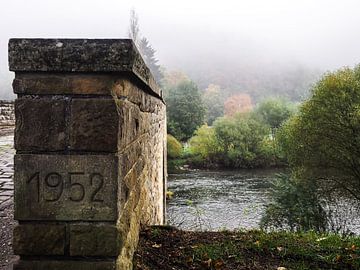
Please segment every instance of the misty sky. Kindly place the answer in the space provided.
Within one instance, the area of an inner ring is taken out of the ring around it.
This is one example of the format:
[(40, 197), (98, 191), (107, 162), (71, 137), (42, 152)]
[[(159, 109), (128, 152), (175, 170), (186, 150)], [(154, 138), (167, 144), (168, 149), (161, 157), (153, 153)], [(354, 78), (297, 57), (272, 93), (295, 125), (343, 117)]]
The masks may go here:
[(268, 62), (294, 62), (324, 69), (333, 69), (343, 66), (352, 66), (360, 61), (360, 0), (233, 0), (211, 1), (185, 0), (178, 1), (168, 0), (159, 1), (85, 0), (0, 0), (0, 70), (3, 74), (7, 69), (7, 43), (10, 37), (110, 38), (125, 38), (127, 34), (130, 8), (134, 8), (138, 14), (141, 33), (146, 36), (157, 51), (157, 56), (161, 64), (171, 69), (193, 64), (204, 59), (214, 59), (215, 64), (223, 65), (229, 62), (249, 62), (253, 61)]

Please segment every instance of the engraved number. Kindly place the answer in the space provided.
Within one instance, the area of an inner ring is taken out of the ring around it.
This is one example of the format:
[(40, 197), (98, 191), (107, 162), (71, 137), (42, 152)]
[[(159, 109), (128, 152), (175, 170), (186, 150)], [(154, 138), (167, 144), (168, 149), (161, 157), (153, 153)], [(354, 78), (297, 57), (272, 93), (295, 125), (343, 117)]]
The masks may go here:
[[(48, 202), (54, 202), (59, 200), (67, 194), (69, 200), (75, 202), (79, 202), (84, 201), (85, 197), (89, 198), (91, 202), (102, 202), (105, 200), (100, 197), (100, 193), (104, 185), (104, 177), (99, 173), (93, 173), (89, 175), (90, 187), (81, 183), (77, 180), (86, 174), (83, 172), (70, 172), (67, 174), (68, 184), (64, 183), (64, 177), (60, 174), (56, 172), (51, 172), (46, 174), (44, 178), (41, 177), (40, 172), (35, 172), (26, 180), (26, 184), (31, 185), (35, 185), (36, 195), (36, 199), (38, 203), (42, 200)], [(69, 187), (68, 192), (64, 192), (65, 187)], [(87, 192), (91, 193), (86, 197)], [(88, 190), (91, 186), (91, 191)], [(31, 189), (31, 193), (34, 191)]]
[(38, 172), (34, 173), (27, 181), (27, 184), (30, 184), (34, 178), (35, 179), (36, 183), (37, 199), (37, 202), (41, 201), (40, 200), (40, 172)]
[[(101, 174), (97, 173), (92, 173), (90, 177), (90, 181), (91, 187), (96, 182), (99, 184), (95, 185), (96, 187), (94, 191), (91, 195), (91, 201), (96, 202), (103, 202), (103, 199), (96, 198), (97, 193), (102, 189), (104, 182), (103, 176)], [(97, 179), (100, 181), (95, 181)]]
[(54, 190), (54, 188), (57, 192), (56, 196), (53, 198), (49, 199), (45, 198), (45, 200), (50, 202), (57, 201), (59, 200), (63, 192), (63, 183), (62, 176), (59, 174), (55, 172), (50, 172), (52, 173), (47, 174), (45, 178), (45, 183), (46, 187), (52, 189), (50, 190)]
[(79, 202), (83, 200), (85, 196), (85, 188), (82, 184), (78, 183), (73, 183), (72, 180), (72, 176), (79, 175), (84, 175), (84, 173), (82, 172), (72, 172), (68, 173), (71, 190), (75, 190), (75, 192), (76, 196), (73, 196), (73, 194), (70, 195), (70, 200), (72, 201)]

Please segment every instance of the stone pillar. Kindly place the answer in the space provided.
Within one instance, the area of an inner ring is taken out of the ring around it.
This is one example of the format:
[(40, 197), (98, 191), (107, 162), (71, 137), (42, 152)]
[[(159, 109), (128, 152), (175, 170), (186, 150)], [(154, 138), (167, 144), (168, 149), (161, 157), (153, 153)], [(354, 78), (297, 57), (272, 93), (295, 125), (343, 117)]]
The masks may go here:
[(166, 115), (162, 95), (149, 71), (131, 40), (47, 39), (10, 39), (9, 44), (9, 68), (16, 73), (13, 85), (17, 98), (15, 104), (16, 125), (15, 132), (15, 219), (20, 222), (14, 231), (13, 243), (14, 251), (21, 259), (14, 269), (41, 270), (83, 270), (131, 269), (133, 253), (138, 241), (139, 228), (141, 224), (162, 224), (164, 220), (166, 177), (165, 159)]

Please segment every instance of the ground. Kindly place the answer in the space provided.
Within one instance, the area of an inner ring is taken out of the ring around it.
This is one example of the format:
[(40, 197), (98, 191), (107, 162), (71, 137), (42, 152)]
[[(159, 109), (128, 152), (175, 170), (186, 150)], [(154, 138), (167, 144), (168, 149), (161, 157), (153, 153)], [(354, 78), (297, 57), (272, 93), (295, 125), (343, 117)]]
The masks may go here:
[(5, 270), (12, 269), (12, 264), (17, 260), (17, 256), (14, 256), (12, 250), (12, 232), (15, 222), (13, 219), (13, 192), (14, 188), (13, 183), (13, 157), (14, 153), (13, 144), (13, 128), (0, 128), (0, 269)]
[(134, 270), (177, 270), (184, 269), (247, 270), (261, 270), (265, 269), (284, 270), (311, 270), (320, 269), (325, 270), (336, 269), (343, 270), (360, 269), (360, 237), (341, 237), (337, 235), (320, 235), (313, 233), (299, 233), (277, 232), (268, 233), (260, 231), (214, 232), (195, 232), (183, 231), (170, 227), (163, 227), (157, 226), (144, 229), (141, 234), (139, 246), (134, 258)]

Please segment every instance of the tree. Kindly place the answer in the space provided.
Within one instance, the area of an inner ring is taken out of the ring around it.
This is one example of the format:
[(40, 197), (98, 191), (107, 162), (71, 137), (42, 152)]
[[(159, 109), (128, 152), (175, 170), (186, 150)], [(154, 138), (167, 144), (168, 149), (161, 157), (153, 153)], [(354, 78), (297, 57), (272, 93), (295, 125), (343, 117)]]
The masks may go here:
[(139, 46), (139, 50), (141, 53), (147, 66), (148, 66), (152, 73), (155, 79), (158, 83), (162, 81), (163, 75), (160, 69), (160, 65), (157, 64), (158, 60), (155, 56), (156, 51), (153, 49), (148, 40), (145, 36), (140, 39)]
[(234, 95), (230, 97), (226, 100), (224, 104), (225, 110), (225, 115), (228, 116), (232, 116), (236, 114), (237, 113), (245, 113), (251, 111), (253, 106), (252, 105), (251, 97), (247, 94), (237, 94), (239, 95)]
[(262, 217), (260, 225), (265, 228), (272, 229), (272, 228), (283, 229), (287, 229), (291, 231), (306, 231), (313, 230), (317, 232), (323, 232), (331, 230), (333, 226), (332, 216), (327, 212), (324, 203), (316, 191), (317, 189), (314, 182), (308, 182), (298, 181), (285, 174), (280, 174), (272, 184), (270, 191), (271, 202), (266, 207), (265, 215)]
[(188, 140), (193, 134), (193, 133), (199, 126), (203, 124), (205, 111), (198, 88), (193, 82), (189, 81), (184, 81), (179, 84), (173, 88), (169, 89), (169, 95), (167, 101), (168, 132), (179, 140), (184, 141)]
[(299, 113), (290, 119), (279, 131), (278, 140), (287, 157), (290, 164), (294, 169), (297, 177), (303, 179), (311, 179), (318, 182), (325, 193), (343, 192), (360, 201), (360, 67), (353, 69), (346, 68), (333, 73), (326, 74), (313, 88), (311, 98), (300, 107)]
[(250, 114), (243, 114), (239, 113), (232, 117), (224, 117), (220, 118), (214, 122), (215, 135), (220, 149), (221, 155), (220, 159), (226, 167), (245, 168), (257, 167), (262, 164), (263, 158), (263, 144), (264, 139), (268, 134), (268, 126), (254, 117)]
[(158, 61), (155, 56), (156, 50), (153, 49), (146, 37), (141, 37), (140, 32), (138, 16), (133, 8), (130, 12), (130, 20), (128, 32), (128, 36), (133, 40), (139, 51), (142, 56), (145, 63), (148, 67), (157, 82), (160, 83), (163, 77), (162, 73), (160, 69), (160, 65), (158, 65)]
[(137, 46), (139, 45), (140, 37), (140, 35), (138, 15), (137, 15), (135, 10), (133, 8), (130, 12), (130, 23), (128, 31), (128, 37), (132, 39), (136, 45)]
[(275, 98), (269, 98), (260, 103), (256, 108), (255, 113), (259, 114), (259, 115), (271, 128), (273, 136), (275, 134), (275, 130), (280, 127), (280, 125), (293, 115), (295, 111), (295, 107), (291, 104), (283, 99)]
[(203, 163), (214, 162), (216, 156), (219, 152), (219, 147), (216, 138), (215, 133), (215, 129), (205, 124), (197, 129), (194, 136), (189, 140), (190, 150), (191, 154), (197, 158), (199, 163)]
[(167, 71), (163, 72), (163, 78), (161, 82), (163, 92), (165, 100), (168, 98), (170, 89), (172, 89), (176, 87), (179, 84), (184, 81), (190, 81), (190, 78), (184, 73), (180, 71)]
[(223, 96), (220, 91), (220, 86), (212, 84), (210, 84), (205, 90), (205, 91), (202, 98), (206, 109), (206, 121), (208, 125), (212, 125), (216, 118), (220, 117), (224, 115), (224, 103)]

